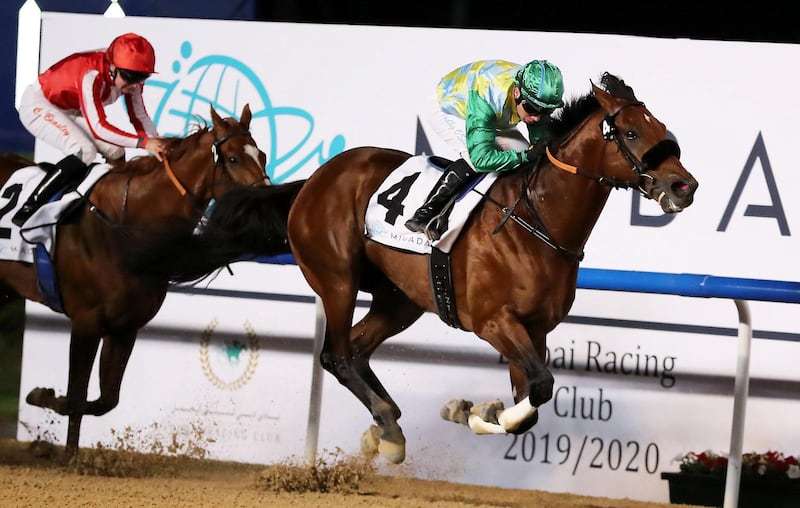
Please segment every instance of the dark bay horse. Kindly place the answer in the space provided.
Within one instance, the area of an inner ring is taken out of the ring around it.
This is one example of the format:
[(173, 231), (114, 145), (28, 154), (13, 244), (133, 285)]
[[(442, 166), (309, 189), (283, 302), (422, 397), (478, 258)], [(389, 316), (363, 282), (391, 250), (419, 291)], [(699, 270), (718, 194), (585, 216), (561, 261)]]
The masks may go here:
[[(667, 138), (667, 129), (619, 78), (607, 73), (587, 94), (570, 102), (552, 122), (550, 139), (541, 163), (500, 175), (469, 219), (449, 253), (458, 325), (486, 341), (508, 360), (514, 405), (506, 409), (501, 401), (474, 404), (464, 400), (450, 400), (442, 409), (442, 418), (467, 425), (476, 433), (523, 433), (537, 423), (539, 407), (553, 397), (554, 378), (545, 365), (546, 337), (566, 316), (573, 304), (582, 252), (613, 188), (633, 189), (657, 201), (664, 213), (678, 213), (691, 204), (698, 183), (680, 162), (678, 144)], [(405, 459), (405, 438), (398, 421), (402, 413), (369, 365), (372, 353), (387, 339), (412, 325), (425, 312), (438, 312), (431, 287), (428, 256), (387, 247), (364, 236), (367, 204), (385, 178), (411, 156), (406, 153), (385, 148), (361, 147), (342, 152), (315, 171), (298, 192), (288, 216), (288, 239), (296, 262), (323, 304), (328, 325), (319, 361), (365, 405), (375, 423), (362, 435), (362, 447), (368, 452), (378, 451), (388, 462), (399, 463)], [(222, 197), (211, 217), (207, 253), (233, 240), (246, 243), (229, 248), (233, 251), (258, 251), (253, 234), (233, 233), (235, 226), (224, 218), (233, 211), (240, 216), (247, 200), (237, 192)], [(353, 325), (358, 290), (372, 293), (371, 306), (363, 319)], [(258, 222), (258, 217), (243, 217), (240, 227), (246, 229)], [(224, 261), (227, 254), (218, 252), (205, 258), (216, 264)], [(258, 190), (251, 190), (250, 200), (263, 201)], [(224, 227), (213, 227), (214, 221), (222, 221)]]
[[(265, 172), (266, 156), (257, 146), (249, 130), (251, 111), (246, 104), (239, 119), (221, 118), (211, 106), (212, 125), (197, 126), (196, 131), (184, 138), (170, 139), (163, 163), (152, 157), (137, 157), (114, 165), (83, 198), (83, 205), (58, 224), (53, 263), (64, 312), (71, 322), (67, 394), (58, 396), (53, 388), (35, 388), (26, 397), (28, 403), (69, 416), (66, 446), (67, 458), (78, 451), (81, 421), (84, 415), (103, 415), (117, 406), (122, 379), (139, 330), (153, 318), (163, 303), (170, 282), (165, 278), (131, 273), (121, 266), (120, 251), (128, 240), (123, 232), (157, 230), (168, 221), (180, 219), (189, 232), (210, 202), (236, 186), (265, 186), (270, 184)], [(37, 284), (36, 264), (16, 261), (0, 261), (0, 298), (15, 294), (36, 302), (47, 303)], [(4, 184), (16, 170), (33, 164), (22, 157), (0, 156), (0, 185)], [(86, 401), (91, 370), (102, 339), (102, 348), (99, 359), (100, 396), (95, 400)], [(4, 202), (15, 197), (3, 196)]]

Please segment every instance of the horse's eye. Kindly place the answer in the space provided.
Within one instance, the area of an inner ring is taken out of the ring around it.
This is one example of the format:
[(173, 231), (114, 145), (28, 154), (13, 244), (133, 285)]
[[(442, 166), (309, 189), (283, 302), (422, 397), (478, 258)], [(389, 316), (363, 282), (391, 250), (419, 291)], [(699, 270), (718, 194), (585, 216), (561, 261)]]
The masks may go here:
[(239, 162), (239, 158), (238, 155), (235, 154), (233, 155), (228, 156), (227, 160), (229, 164), (234, 165), (232, 164), (236, 164)]
[(632, 140), (637, 139), (638, 135), (637, 135), (636, 131), (632, 130), (628, 130), (627, 132), (626, 130), (626, 137), (628, 140)]

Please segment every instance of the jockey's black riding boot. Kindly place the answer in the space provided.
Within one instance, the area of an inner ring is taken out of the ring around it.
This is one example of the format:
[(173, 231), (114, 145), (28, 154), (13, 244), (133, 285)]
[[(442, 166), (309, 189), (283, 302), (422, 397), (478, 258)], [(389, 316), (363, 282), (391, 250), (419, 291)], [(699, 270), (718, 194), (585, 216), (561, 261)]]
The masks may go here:
[(453, 202), (458, 194), (477, 174), (463, 158), (450, 163), (439, 179), (423, 204), (405, 224), (406, 229), (416, 232), (424, 232), (429, 239), (433, 241), (438, 240), (447, 228), (447, 217), (450, 208), (449, 204)]
[(74, 155), (69, 155), (57, 163), (55, 169), (48, 173), (42, 181), (14, 216), (11, 221), (16, 225), (21, 227), (26, 221), (39, 207), (45, 203), (57, 192), (69, 183), (83, 178), (86, 174), (88, 167), (84, 164), (80, 158)]

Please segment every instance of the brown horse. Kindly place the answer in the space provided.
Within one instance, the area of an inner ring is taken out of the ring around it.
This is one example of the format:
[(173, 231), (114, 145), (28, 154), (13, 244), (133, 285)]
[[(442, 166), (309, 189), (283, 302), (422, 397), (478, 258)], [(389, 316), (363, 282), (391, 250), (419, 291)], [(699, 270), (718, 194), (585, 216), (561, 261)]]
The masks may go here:
[[(678, 212), (691, 204), (698, 183), (679, 161), (678, 145), (667, 139), (667, 130), (623, 82), (608, 74), (601, 79), (607, 90), (592, 84), (592, 93), (567, 106), (553, 126), (552, 155), (534, 170), (501, 175), (470, 219), (450, 253), (457, 317), (462, 329), (472, 331), (508, 359), (514, 406), (504, 410), (501, 402), (473, 405), (466, 401), (451, 401), (442, 409), (444, 418), (469, 425), (475, 433), (523, 433), (538, 421), (537, 408), (552, 398), (554, 379), (544, 363), (546, 335), (564, 319), (573, 303), (582, 251), (613, 187), (640, 188), (644, 195), (658, 200), (664, 213)], [(340, 154), (313, 173), (300, 191), (289, 215), (288, 234), (293, 255), (309, 284), (321, 298), (328, 323), (321, 358), (322, 364), (367, 407), (376, 423), (361, 442), (367, 447), (376, 446), (381, 456), (396, 464), (405, 458), (405, 438), (398, 422), (401, 412), (369, 365), (370, 356), (382, 342), (410, 326), (425, 312), (437, 312), (429, 281), (428, 258), (389, 248), (365, 238), (364, 216), (368, 200), (388, 174), (410, 156), (398, 151), (362, 147)], [(369, 312), (353, 327), (352, 323), (358, 290), (373, 294)], [(514, 221), (503, 222), (506, 214), (514, 214)]]
[[(665, 213), (679, 212), (691, 204), (698, 183), (680, 162), (678, 144), (667, 138), (667, 129), (620, 79), (604, 73), (600, 87), (593, 83), (591, 92), (569, 103), (551, 123), (551, 139), (541, 163), (500, 175), (470, 217), (449, 253), (457, 326), (473, 332), (508, 359), (514, 406), (507, 409), (499, 401), (476, 404), (462, 400), (451, 400), (442, 408), (442, 418), (469, 426), (476, 433), (523, 433), (538, 421), (537, 408), (552, 398), (554, 378), (545, 365), (546, 335), (564, 319), (573, 304), (583, 248), (613, 188), (632, 188), (657, 201)], [(405, 459), (405, 438), (398, 422), (401, 412), (369, 365), (371, 355), (386, 339), (409, 327), (425, 312), (439, 312), (431, 286), (428, 256), (387, 247), (365, 237), (365, 214), (371, 197), (390, 173), (409, 159), (409, 154), (389, 149), (366, 147), (345, 151), (318, 168), (299, 190), (288, 216), (288, 237), (295, 260), (324, 305), (327, 327), (320, 362), (367, 407), (376, 423), (362, 436), (362, 447), (398, 464)], [(194, 255), (205, 249), (208, 264), (220, 264), (242, 252), (259, 252), (257, 223), (271, 221), (241, 212), (261, 213), (253, 202), (269, 203), (259, 189), (231, 192), (217, 203), (203, 248), (194, 247)], [(368, 313), (353, 327), (353, 323), (358, 290), (373, 294)], [(197, 275), (201, 268), (182, 263), (181, 281)], [(386, 206), (396, 206), (406, 195), (399, 191)], [(242, 219), (237, 230), (233, 216)]]
[[(82, 199), (84, 204), (59, 222), (53, 258), (54, 271), (63, 309), (71, 324), (67, 394), (59, 397), (52, 388), (35, 388), (26, 397), (28, 403), (68, 416), (66, 451), (68, 457), (78, 451), (81, 421), (84, 415), (103, 415), (117, 406), (122, 379), (139, 330), (153, 318), (163, 303), (169, 284), (168, 279), (129, 273), (121, 264), (119, 251), (131, 231), (158, 230), (165, 223), (178, 219), (191, 232), (193, 222), (201, 217), (209, 202), (237, 186), (264, 186), (269, 184), (265, 171), (266, 156), (257, 146), (249, 130), (251, 111), (246, 104), (239, 119), (222, 119), (211, 106), (212, 126), (198, 126), (195, 132), (186, 137), (170, 139), (163, 163), (152, 157), (140, 157), (116, 164)], [(0, 297), (15, 294), (36, 302), (47, 303), (38, 286), (36, 264), (16, 261), (0, 261)], [(0, 186), (18, 169), (32, 164), (21, 157), (0, 157)], [(95, 400), (86, 401), (91, 370), (102, 339), (102, 348), (99, 361), (100, 396)], [(1, 210), (6, 211), (19, 196), (8, 192), (2, 196), (9, 200)]]

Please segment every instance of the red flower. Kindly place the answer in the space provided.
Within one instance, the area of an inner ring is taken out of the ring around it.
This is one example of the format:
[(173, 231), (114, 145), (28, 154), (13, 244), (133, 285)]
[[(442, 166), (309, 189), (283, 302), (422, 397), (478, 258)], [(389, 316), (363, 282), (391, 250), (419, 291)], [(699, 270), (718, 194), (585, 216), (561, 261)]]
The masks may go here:
[[(743, 476), (800, 479), (800, 462), (796, 456), (784, 456), (781, 452), (769, 451), (765, 453), (745, 453), (742, 457), (742, 467), (741, 472)], [(677, 458), (680, 463), (680, 471), (687, 473), (724, 475), (727, 470), (728, 460), (726, 456), (708, 450), (700, 453), (690, 452)]]

